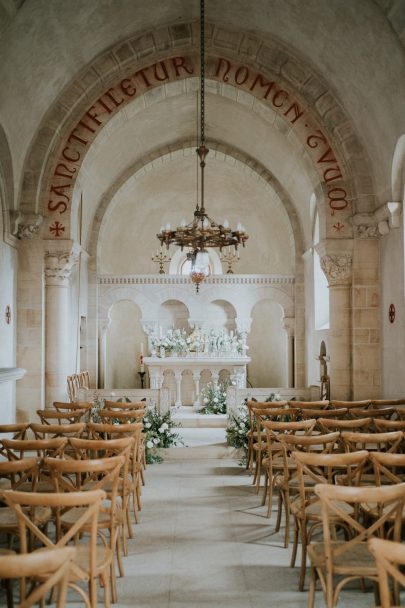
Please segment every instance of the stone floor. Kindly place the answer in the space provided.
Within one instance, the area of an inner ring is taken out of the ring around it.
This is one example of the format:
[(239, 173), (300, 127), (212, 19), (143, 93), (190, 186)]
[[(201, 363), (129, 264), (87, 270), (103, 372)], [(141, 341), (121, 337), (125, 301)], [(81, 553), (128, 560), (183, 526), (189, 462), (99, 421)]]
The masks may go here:
[[(307, 594), (297, 591), (298, 570), (289, 568), (290, 551), (282, 548), (282, 532), (274, 535), (274, 517), (270, 521), (265, 517), (266, 509), (258, 506), (260, 501), (251, 486), (251, 479), (235, 460), (208, 459), (204, 460), (170, 460), (147, 468), (147, 483), (143, 495), (143, 508), (135, 538), (129, 542), (129, 556), (125, 558), (125, 577), (118, 580), (118, 608), (125, 606), (144, 608), (203, 608), (208, 606), (238, 608), (306, 607)], [(342, 593), (339, 606), (360, 608), (373, 605), (373, 593), (364, 594), (356, 589)], [(315, 606), (324, 606), (320, 591)]]

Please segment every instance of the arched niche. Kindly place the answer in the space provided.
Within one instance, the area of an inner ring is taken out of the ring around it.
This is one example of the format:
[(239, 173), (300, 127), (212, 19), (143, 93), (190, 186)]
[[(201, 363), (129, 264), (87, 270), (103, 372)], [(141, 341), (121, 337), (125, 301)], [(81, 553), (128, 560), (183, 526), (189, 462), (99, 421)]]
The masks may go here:
[(205, 326), (208, 328), (212, 328), (218, 330), (224, 329), (228, 332), (235, 331), (236, 325), (235, 326), (236, 311), (233, 305), (229, 301), (222, 299), (212, 300), (208, 305), (204, 305), (204, 312)]
[(141, 324), (141, 309), (131, 300), (119, 300), (113, 304), (109, 312), (110, 323), (107, 331), (106, 348), (106, 363), (105, 388), (113, 389), (138, 388), (142, 387), (138, 376), (141, 344), (146, 339)]
[(269, 299), (259, 300), (252, 310), (252, 322), (251, 329), (248, 339), (248, 354), (252, 360), (248, 367), (248, 378), (253, 387), (280, 387), (287, 386), (288, 376), (287, 349), (287, 334), (282, 325), (283, 309), (277, 302)]
[(172, 300), (167, 300), (160, 305), (158, 321), (164, 332), (170, 328), (183, 330), (182, 329), (188, 330), (189, 311), (186, 305), (180, 300), (170, 299)]

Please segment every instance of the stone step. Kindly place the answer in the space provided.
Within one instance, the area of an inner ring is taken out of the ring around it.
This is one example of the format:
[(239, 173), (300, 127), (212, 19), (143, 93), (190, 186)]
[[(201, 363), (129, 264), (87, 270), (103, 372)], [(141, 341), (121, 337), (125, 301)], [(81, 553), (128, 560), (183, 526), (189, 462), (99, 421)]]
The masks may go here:
[(181, 424), (183, 428), (226, 428), (227, 424), (227, 414), (222, 414), (217, 415), (209, 414), (200, 414), (194, 410), (192, 406), (183, 406), (172, 413), (172, 419)]

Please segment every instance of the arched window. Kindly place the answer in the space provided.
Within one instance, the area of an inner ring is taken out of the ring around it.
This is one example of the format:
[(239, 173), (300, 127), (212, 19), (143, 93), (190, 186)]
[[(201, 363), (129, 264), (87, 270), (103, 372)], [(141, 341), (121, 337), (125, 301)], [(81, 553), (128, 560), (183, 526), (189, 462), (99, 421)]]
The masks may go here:
[[(315, 324), (315, 329), (319, 330), (328, 329), (329, 327), (329, 295), (328, 282), (320, 264), (320, 257), (314, 248), (313, 256), (314, 272), (314, 302)], [(319, 216), (316, 214), (313, 240), (314, 246), (319, 242)]]

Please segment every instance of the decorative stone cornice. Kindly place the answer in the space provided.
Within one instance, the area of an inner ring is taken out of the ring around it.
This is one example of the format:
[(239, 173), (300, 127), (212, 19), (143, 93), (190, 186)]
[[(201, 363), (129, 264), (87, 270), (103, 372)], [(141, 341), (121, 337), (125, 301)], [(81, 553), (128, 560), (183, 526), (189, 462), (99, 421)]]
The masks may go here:
[(43, 216), (38, 214), (26, 214), (13, 210), (9, 212), (10, 222), (10, 231), (12, 235), (19, 239), (33, 239), (38, 235), (40, 227), (43, 221)]
[(79, 257), (79, 252), (76, 248), (69, 251), (52, 251), (54, 252), (46, 251), (45, 254), (45, 273), (46, 285), (57, 285), (62, 286), (67, 285), (73, 268), (78, 261)]
[(348, 285), (351, 283), (352, 271), (352, 255), (348, 253), (342, 254), (327, 254), (321, 257), (320, 260), (321, 267), (328, 281), (329, 286)]
[(400, 227), (400, 217), (402, 206), (402, 204), (398, 202), (387, 202), (381, 206), (372, 213), (361, 213), (355, 214), (352, 218), (352, 222), (355, 236), (359, 238), (378, 238), (389, 233), (391, 229)]

